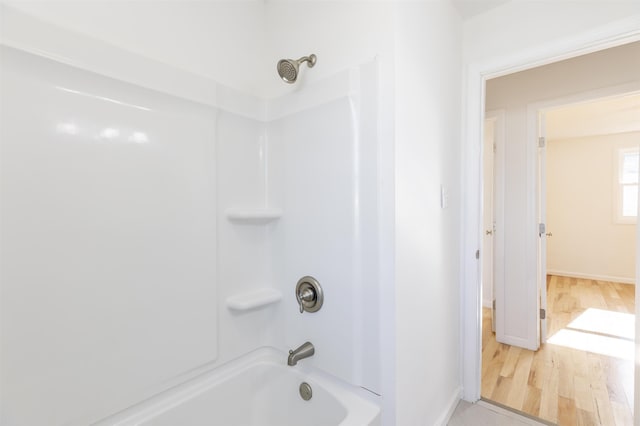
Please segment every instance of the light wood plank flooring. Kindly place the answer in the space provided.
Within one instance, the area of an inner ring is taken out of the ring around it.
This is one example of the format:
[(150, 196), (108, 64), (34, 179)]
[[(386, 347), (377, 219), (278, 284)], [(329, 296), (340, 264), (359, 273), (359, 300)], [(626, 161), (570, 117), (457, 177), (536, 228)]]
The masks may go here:
[[(630, 315), (635, 313), (635, 289), (632, 285), (555, 276), (548, 276), (548, 342), (536, 352), (497, 343), (491, 329), (490, 309), (485, 309), (483, 318), (482, 397), (560, 425), (591, 425), (620, 426), (633, 425), (633, 342), (633, 329), (619, 330), (621, 323), (632, 324)], [(614, 331), (606, 327), (613, 323)]]

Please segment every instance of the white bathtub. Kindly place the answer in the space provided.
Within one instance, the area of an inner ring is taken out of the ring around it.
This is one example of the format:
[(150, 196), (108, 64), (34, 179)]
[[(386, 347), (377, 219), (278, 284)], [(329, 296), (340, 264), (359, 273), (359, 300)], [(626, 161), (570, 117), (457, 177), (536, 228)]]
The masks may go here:
[[(380, 407), (369, 398), (364, 396), (367, 391), (344, 383), (325, 374), (304, 366), (304, 359), (295, 367), (286, 366), (286, 354), (270, 348), (262, 348), (211, 372), (205, 374), (105, 420), (96, 425), (131, 426), (310, 426), (375, 426), (380, 424)], [(299, 385), (305, 381), (312, 387), (313, 395), (309, 401), (303, 400), (299, 393)]]

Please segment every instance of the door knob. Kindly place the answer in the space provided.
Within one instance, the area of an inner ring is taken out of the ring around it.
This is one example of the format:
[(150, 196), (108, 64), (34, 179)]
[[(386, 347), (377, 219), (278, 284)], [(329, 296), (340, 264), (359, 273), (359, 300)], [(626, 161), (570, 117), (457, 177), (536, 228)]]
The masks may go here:
[(487, 235), (493, 235), (493, 231), (491, 230), (486, 230), (485, 233)]

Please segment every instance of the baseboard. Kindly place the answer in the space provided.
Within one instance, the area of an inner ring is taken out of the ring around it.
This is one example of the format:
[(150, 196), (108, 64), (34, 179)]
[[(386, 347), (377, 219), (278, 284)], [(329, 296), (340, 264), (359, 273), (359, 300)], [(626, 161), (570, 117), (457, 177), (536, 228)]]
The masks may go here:
[(553, 275), (586, 279), (601, 281), (605, 281), (619, 283), (631, 284), (635, 284), (635, 278), (631, 277), (610, 276), (606, 275), (584, 274), (584, 273), (564, 271), (554, 270), (548, 269), (547, 272), (548, 275)]
[(453, 393), (446, 408), (446, 411), (441, 414), (433, 425), (437, 426), (445, 426), (447, 425), (455, 410), (462, 395), (462, 388), (460, 385)]

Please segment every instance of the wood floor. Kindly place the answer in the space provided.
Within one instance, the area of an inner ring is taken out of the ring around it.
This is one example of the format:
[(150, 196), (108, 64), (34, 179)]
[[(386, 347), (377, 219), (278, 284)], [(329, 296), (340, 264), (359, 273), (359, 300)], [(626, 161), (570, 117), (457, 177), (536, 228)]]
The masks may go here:
[[(483, 328), (482, 381), (481, 397), (560, 425), (593, 425), (620, 426), (633, 425), (633, 358), (632, 330), (620, 337), (605, 328), (607, 320), (602, 318), (609, 310), (624, 314), (611, 314), (616, 325), (619, 319), (615, 315), (627, 317), (635, 312), (635, 289), (632, 285), (554, 276), (549, 276), (547, 281), (549, 341), (536, 352), (497, 343), (491, 329), (490, 309), (484, 309)], [(594, 341), (600, 345), (581, 350), (563, 345), (574, 337), (575, 342)], [(631, 344), (631, 355), (625, 357), (613, 350), (620, 346), (627, 353)], [(592, 315), (593, 328), (584, 327), (584, 319)]]

